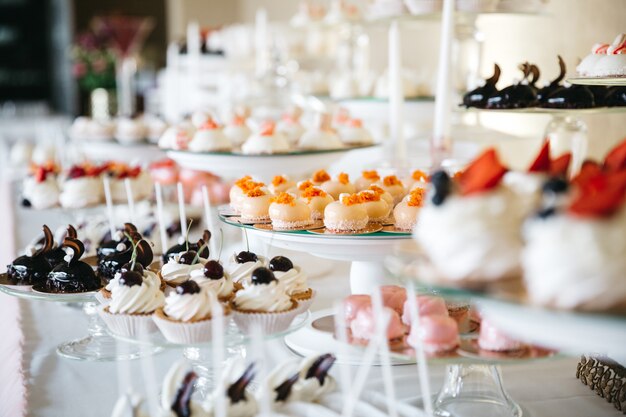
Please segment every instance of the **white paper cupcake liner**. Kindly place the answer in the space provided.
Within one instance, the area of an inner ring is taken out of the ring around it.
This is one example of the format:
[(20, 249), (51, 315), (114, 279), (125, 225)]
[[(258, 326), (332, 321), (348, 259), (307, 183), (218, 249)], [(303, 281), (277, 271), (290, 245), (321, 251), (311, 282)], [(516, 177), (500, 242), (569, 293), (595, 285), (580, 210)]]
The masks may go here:
[(313, 303), (316, 296), (316, 292), (317, 291), (313, 290), (311, 297), (308, 299), (297, 299), (298, 305), (295, 309), (299, 312), (296, 314), (301, 314), (308, 310), (311, 306)]
[(103, 291), (98, 291), (95, 295), (96, 300), (102, 305), (107, 305), (109, 304), (111, 300), (110, 298), (106, 298), (102, 292)]
[(178, 322), (169, 320), (162, 317), (156, 312), (152, 317), (153, 321), (166, 339), (167, 340), (172, 343), (183, 344), (193, 344), (209, 342), (212, 338), (212, 323), (210, 319), (194, 322)]
[(110, 332), (125, 337), (140, 337), (141, 335), (155, 332), (157, 329), (151, 315), (114, 314), (109, 312), (107, 306), (103, 305), (98, 310), (98, 314), (107, 326)]
[(256, 327), (260, 327), (260, 328), (264, 334), (271, 334), (281, 332), (285, 330), (289, 327), (293, 320), (299, 313), (299, 304), (295, 302), (296, 306), (289, 310), (284, 312), (269, 312), (265, 313), (261, 312), (250, 312), (238, 311), (235, 309), (232, 310), (232, 315), (235, 322), (242, 332), (248, 334)]

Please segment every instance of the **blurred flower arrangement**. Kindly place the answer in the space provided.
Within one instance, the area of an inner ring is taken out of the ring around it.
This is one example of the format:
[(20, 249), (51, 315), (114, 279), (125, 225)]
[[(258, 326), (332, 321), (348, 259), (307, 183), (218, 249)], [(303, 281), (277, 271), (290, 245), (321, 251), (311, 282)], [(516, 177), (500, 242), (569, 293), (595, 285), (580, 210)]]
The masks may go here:
[(81, 90), (86, 92), (90, 92), (97, 88), (114, 89), (116, 85), (115, 60), (115, 54), (110, 47), (111, 43), (110, 35), (103, 31), (97, 34), (91, 31), (87, 31), (78, 35), (76, 41), (72, 47), (71, 52), (73, 63), (72, 72), (78, 83)]

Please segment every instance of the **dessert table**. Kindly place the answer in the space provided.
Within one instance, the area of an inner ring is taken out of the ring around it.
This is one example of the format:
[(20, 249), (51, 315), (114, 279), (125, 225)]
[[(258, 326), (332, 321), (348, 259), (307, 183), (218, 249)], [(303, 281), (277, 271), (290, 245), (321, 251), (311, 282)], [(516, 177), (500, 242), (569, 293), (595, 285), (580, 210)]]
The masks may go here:
[[(117, 373), (118, 366), (128, 366), (134, 386), (143, 387), (141, 361), (122, 362), (117, 364), (112, 362), (81, 362), (64, 359), (55, 354), (56, 346), (63, 341), (81, 336), (86, 323), (79, 323), (86, 320), (79, 309), (55, 303), (19, 300), (24, 339), (23, 354), (23, 369), (27, 395), (25, 416), (52, 416), (77, 417), (81, 416), (108, 417), (118, 396), (119, 388)], [(508, 393), (521, 404), (526, 415), (558, 417), (617, 416), (622, 415), (575, 378), (577, 358), (562, 358), (521, 365), (502, 366)], [(332, 308), (332, 300), (350, 293), (349, 278), (349, 262), (336, 262), (332, 272), (323, 277), (310, 279), (311, 286), (319, 292), (312, 310)], [(419, 395), (418, 375), (415, 365), (393, 366), (398, 398), (409, 401)], [(153, 358), (157, 374), (161, 379), (172, 363), (180, 358), (180, 352), (176, 350), (167, 350)], [(383, 392), (383, 383), (379, 368), (373, 368), (366, 388)], [(432, 388), (437, 390), (443, 379), (445, 366), (430, 366)], [(273, 341), (272, 351), (278, 352), (277, 356), (287, 358), (293, 355), (284, 345), (281, 340)], [(7, 389), (6, 381), (17, 381), (16, 375), (0, 375), (0, 400)], [(8, 411), (9, 404), (0, 401), (0, 416), (17, 417)], [(8, 339), (2, 338), (0, 342), (0, 352), (7, 348)], [(9, 300), (17, 301), (0, 293), (0, 305)], [(4, 316), (3, 322), (13, 318)], [(0, 372), (11, 367), (0, 367)], [(9, 399), (19, 402), (17, 397)]]

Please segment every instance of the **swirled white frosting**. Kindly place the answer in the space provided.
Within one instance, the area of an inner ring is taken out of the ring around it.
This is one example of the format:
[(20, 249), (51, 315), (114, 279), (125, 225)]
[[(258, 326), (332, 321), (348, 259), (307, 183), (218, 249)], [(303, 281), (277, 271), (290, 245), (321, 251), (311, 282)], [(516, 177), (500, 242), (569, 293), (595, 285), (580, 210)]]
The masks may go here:
[(331, 131), (327, 131), (316, 128), (305, 132), (301, 137), (298, 143), (298, 146), (303, 149), (335, 149), (342, 148), (343, 145), (338, 135)]
[(215, 294), (206, 287), (200, 287), (200, 292), (191, 294), (179, 294), (175, 291), (169, 293), (165, 300), (164, 312), (169, 317), (176, 320), (186, 322), (193, 320), (201, 320), (210, 317), (212, 309), (213, 303), (217, 302)]
[(225, 268), (227, 272), (230, 276), (233, 281), (242, 284), (244, 287), (250, 284), (251, 275), (254, 270), (260, 267), (267, 265), (267, 259), (259, 255), (257, 261), (253, 262), (248, 262), (241, 264), (236, 262), (234, 254), (229, 260)]
[(160, 285), (148, 280), (144, 280), (141, 285), (128, 286), (124, 285), (118, 285), (111, 290), (111, 301), (108, 307), (110, 312), (114, 314), (146, 314), (154, 312), (158, 308), (164, 305), (165, 298), (163, 293), (160, 289)]
[(519, 257), (522, 246), (521, 233), (522, 212), (520, 204), (514, 193), (504, 186), (500, 186), (495, 190), (476, 195), (467, 196), (449, 195), (441, 205), (435, 206), (430, 202), (420, 210), (420, 220), (414, 230), (414, 236), (428, 256), (432, 264), (445, 279), (458, 281), (462, 280), (491, 281), (509, 277), (519, 271)]
[(48, 175), (45, 180), (46, 181), (40, 182), (36, 181), (34, 177), (29, 177), (24, 180), (23, 190), (22, 194), (24, 198), (28, 200), (35, 209), (43, 209), (55, 206), (59, 200), (59, 193), (60, 193), (56, 178), (54, 175)]
[(285, 272), (279, 271), (274, 272), (275, 277), (284, 288), (287, 294), (291, 296), (297, 293), (305, 292), (309, 289), (307, 281), (307, 275), (302, 271), (300, 267), (294, 266), (295, 267)]
[(232, 147), (230, 141), (219, 127), (215, 129), (201, 129), (196, 132), (188, 145), (188, 149), (195, 152), (212, 151), (223, 151), (228, 150)]
[(72, 208), (78, 208), (100, 203), (103, 199), (103, 186), (100, 177), (85, 177), (70, 179), (66, 179), (62, 184), (62, 191), (59, 197), (59, 201), (63, 207)]
[(192, 280), (199, 284), (202, 287), (206, 288), (215, 294), (220, 298), (228, 298), (234, 293), (234, 286), (232, 278), (224, 271), (224, 277), (217, 279), (212, 279), (205, 277), (203, 269), (197, 269), (192, 271), (190, 275)]
[(289, 295), (285, 292), (285, 288), (276, 281), (272, 281), (270, 284), (251, 285), (237, 292), (234, 301), (235, 306), (239, 309), (246, 310), (254, 310), (268, 312), (279, 312), (289, 310), (292, 306), (292, 301)]
[[(151, 285), (154, 285), (160, 288), (161, 281), (157, 275), (153, 272), (148, 270), (144, 270), (143, 277), (144, 281), (149, 281)], [(105, 289), (111, 292), (114, 288), (120, 285), (119, 280), (121, 276), (121, 272), (117, 272), (114, 276), (114, 278), (109, 281), (106, 286)]]
[(170, 258), (166, 264), (164, 264), (161, 270), (161, 277), (167, 282), (173, 284), (179, 284), (189, 280), (192, 272), (196, 270), (202, 271), (204, 265), (208, 260), (200, 257), (197, 263), (191, 265), (178, 263), (179, 258), (185, 252), (181, 252)]
[(617, 305), (626, 302), (626, 283), (624, 276), (626, 269), (626, 259), (623, 255), (626, 251), (626, 209), (609, 218), (594, 219), (588, 218), (579, 218), (566, 214), (558, 214), (545, 219), (537, 218), (530, 219), (525, 225), (524, 236), (527, 243), (522, 253), (522, 262), (526, 284), (531, 300), (535, 303), (565, 309), (605, 310)]

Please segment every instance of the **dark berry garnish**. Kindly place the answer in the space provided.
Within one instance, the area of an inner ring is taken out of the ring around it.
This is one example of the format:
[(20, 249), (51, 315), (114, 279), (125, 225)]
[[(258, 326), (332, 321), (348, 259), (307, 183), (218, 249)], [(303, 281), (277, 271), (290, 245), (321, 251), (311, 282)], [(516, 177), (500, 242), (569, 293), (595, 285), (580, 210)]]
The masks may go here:
[(541, 189), (545, 193), (549, 192), (557, 194), (563, 193), (567, 191), (569, 186), (567, 181), (561, 178), (553, 177), (546, 181)]
[(537, 214), (537, 217), (544, 219), (548, 218), (556, 214), (556, 211), (554, 207), (551, 207), (540, 210)]
[(196, 263), (198, 259), (197, 255), (196, 251), (189, 250), (191, 251), (184, 252), (179, 258), (179, 263), (181, 264), (192, 265), (196, 259)]
[(211, 279), (216, 280), (220, 279), (224, 277), (224, 269), (222, 265), (218, 261), (214, 260), (209, 260), (204, 266), (204, 277)]
[(201, 291), (200, 286), (194, 281), (190, 280), (181, 284), (176, 287), (176, 293), (180, 295), (187, 294), (195, 294), (200, 292)]
[[(133, 272), (137, 272), (138, 274), (143, 275), (144, 271), (143, 267), (140, 263), (136, 262), (133, 268), (132, 269)], [(131, 264), (130, 262), (125, 264), (120, 268), (120, 272), (124, 272), (131, 271), (132, 262)]]
[(257, 255), (252, 252), (246, 251), (241, 251), (236, 255), (235, 259), (237, 263), (241, 264), (249, 262), (256, 262), (258, 259)]
[(32, 204), (29, 200), (24, 198), (23, 200), (22, 198), (22, 206), (25, 207), (31, 207), (32, 205)]
[(142, 275), (134, 271), (126, 271), (122, 272), (119, 280), (120, 285), (123, 285), (131, 287), (137, 285), (142, 285), (143, 281)]
[(452, 183), (450, 178), (448, 174), (444, 171), (438, 171), (433, 173), (431, 177), (431, 182), (434, 188), (435, 192), (432, 198), (432, 203), (438, 206), (442, 204), (450, 193), (452, 188)]
[(273, 281), (276, 281), (274, 274), (270, 269), (263, 267), (259, 267), (252, 272), (251, 279), (252, 284), (257, 285), (265, 284), (269, 284)]
[(293, 264), (289, 258), (282, 256), (276, 256), (270, 260), (269, 265), (270, 270), (275, 272), (277, 271), (286, 272), (293, 268)]
[(86, 172), (84, 168), (79, 166), (74, 166), (69, 170), (68, 177), (69, 179), (73, 179), (82, 177), (86, 175)]

